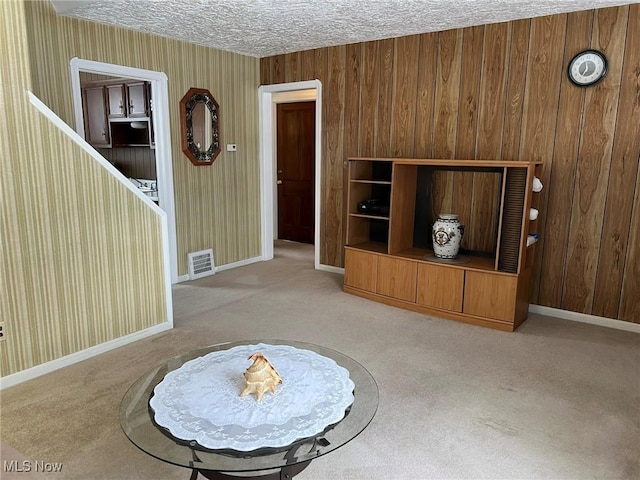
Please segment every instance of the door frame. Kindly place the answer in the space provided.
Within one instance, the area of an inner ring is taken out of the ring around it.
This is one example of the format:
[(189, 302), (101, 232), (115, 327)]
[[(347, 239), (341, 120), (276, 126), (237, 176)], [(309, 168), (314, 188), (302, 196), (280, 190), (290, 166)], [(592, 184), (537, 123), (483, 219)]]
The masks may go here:
[(171, 145), (169, 119), (168, 78), (166, 73), (87, 60), (74, 57), (70, 62), (71, 85), (75, 120), (75, 130), (83, 139), (85, 138), (80, 77), (80, 71), (97, 74), (106, 75), (150, 82), (153, 102), (152, 119), (154, 130), (156, 167), (157, 175), (159, 207), (166, 213), (168, 230), (169, 268), (171, 283), (174, 284), (178, 282), (177, 244), (176, 235), (175, 208)]
[(276, 178), (275, 174), (277, 157), (276, 152), (276, 104), (281, 103), (288, 103), (302, 101), (315, 101), (315, 164), (314, 209), (315, 222), (314, 231), (314, 269), (335, 271), (336, 267), (320, 264), (320, 227), (321, 223), (320, 212), (321, 199), (322, 109), (322, 83), (318, 80), (304, 81), (260, 86), (258, 90), (259, 100), (260, 160), (261, 231), (261, 254), (262, 260), (269, 260), (273, 258), (273, 243), (277, 236), (277, 199)]
[[(287, 92), (283, 93), (277, 93), (273, 95), (274, 106), (276, 110), (276, 117), (274, 141), (274, 171), (278, 172), (278, 136), (280, 126), (278, 122), (278, 106), (281, 105), (306, 102), (314, 102), (315, 109), (315, 90), (301, 90), (293, 95)], [(279, 189), (277, 185), (277, 172), (276, 174), (276, 184), (274, 196), (275, 200), (274, 209), (274, 239), (279, 239), (281, 235), (279, 230), (280, 226), (280, 208)], [(314, 205), (313, 209), (314, 221), (314, 243), (315, 245), (315, 177), (312, 189), (313, 187), (314, 199)], [(313, 167), (315, 176), (315, 143), (314, 146), (314, 163)], [(315, 128), (315, 120), (314, 122), (314, 130)], [(291, 99), (292, 96), (296, 98)]]

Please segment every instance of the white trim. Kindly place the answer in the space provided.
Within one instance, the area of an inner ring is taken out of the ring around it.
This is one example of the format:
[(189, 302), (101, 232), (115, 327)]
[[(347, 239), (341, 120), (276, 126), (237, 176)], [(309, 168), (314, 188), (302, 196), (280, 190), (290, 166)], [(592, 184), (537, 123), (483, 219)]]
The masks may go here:
[(542, 315), (553, 317), (560, 319), (573, 321), (601, 326), (621, 330), (628, 331), (636, 333), (640, 333), (640, 324), (587, 314), (531, 304), (529, 307), (529, 312)]
[(235, 262), (217, 266), (216, 268), (216, 272), (219, 272), (236, 268), (244, 266), (262, 261), (264, 259), (260, 256), (254, 257)]
[(0, 378), (0, 390), (14, 386), (18, 384), (85, 360), (106, 352), (140, 340), (144, 338), (164, 332), (173, 328), (172, 324), (166, 322), (161, 324), (106, 342), (100, 344), (65, 356)]
[(344, 268), (340, 267), (333, 266), (329, 265), (321, 264), (317, 267), (318, 270), (330, 272), (344, 275)]
[(151, 208), (154, 213), (160, 217), (161, 231), (163, 247), (163, 258), (165, 287), (166, 307), (165, 314), (167, 323), (173, 327), (173, 312), (170, 267), (170, 258), (169, 253), (170, 247), (167, 213), (159, 207), (122, 175), (116, 170), (114, 166), (101, 155), (76, 132), (50, 109), (36, 96), (32, 92), (28, 92), (30, 102), (50, 121), (104, 168), (111, 172), (118, 181), (137, 196)]
[[(72, 93), (76, 130), (80, 136), (84, 139), (84, 127), (80, 78), (80, 71), (92, 73), (147, 81), (151, 83), (153, 103), (152, 119), (155, 133), (155, 149), (159, 204), (166, 215), (168, 230), (168, 239), (169, 269), (171, 281), (176, 284), (178, 280), (177, 240), (176, 235), (175, 209), (169, 117), (168, 88), (168, 78), (166, 73), (81, 59), (74, 57), (70, 62)], [(116, 168), (109, 169), (121, 182), (126, 179)]]
[[(216, 273), (248, 265), (259, 262), (264, 261), (264, 259), (262, 256), (258, 256), (239, 261), (222, 265), (216, 266)], [(178, 278), (178, 283), (186, 282), (191, 280), (188, 275), (183, 275)]]
[[(261, 250), (262, 260), (271, 260), (273, 256), (274, 224), (275, 207), (274, 144), (275, 127), (274, 114), (276, 102), (284, 102), (283, 98), (289, 98), (281, 94), (287, 92), (297, 92), (290, 101), (315, 100), (316, 104), (315, 187), (315, 227), (314, 250), (314, 268), (320, 269), (320, 204), (321, 200), (322, 120), (322, 83), (317, 80), (260, 86), (258, 91), (259, 99), (260, 163), (261, 228)], [(301, 90), (315, 90), (315, 97), (311, 96), (309, 92), (300, 93)]]

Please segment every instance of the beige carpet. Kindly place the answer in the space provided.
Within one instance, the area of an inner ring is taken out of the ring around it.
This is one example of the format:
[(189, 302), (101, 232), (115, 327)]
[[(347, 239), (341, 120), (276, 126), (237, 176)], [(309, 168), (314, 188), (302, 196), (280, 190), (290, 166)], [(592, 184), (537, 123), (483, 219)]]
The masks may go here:
[(277, 241), (274, 260), (223, 272), (197, 281), (177, 285), (174, 290), (175, 329), (2, 391), (1, 398), (1, 461), (20, 461), (62, 463), (62, 472), (35, 476), (14, 472), (13, 478), (100, 480), (105, 479), (189, 479), (189, 470), (165, 464), (136, 449), (121, 432), (118, 416), (119, 403), (129, 385), (158, 362), (180, 352), (220, 342), (266, 338), (300, 340), (324, 345), (349, 355), (370, 370), (379, 385), (380, 403), (376, 417), (366, 430), (351, 443), (312, 462), (296, 479), (515, 479), (640, 479), (640, 334), (532, 315), (515, 333), (505, 333), (408, 312), (342, 293), (342, 275), (313, 270), (313, 247)]

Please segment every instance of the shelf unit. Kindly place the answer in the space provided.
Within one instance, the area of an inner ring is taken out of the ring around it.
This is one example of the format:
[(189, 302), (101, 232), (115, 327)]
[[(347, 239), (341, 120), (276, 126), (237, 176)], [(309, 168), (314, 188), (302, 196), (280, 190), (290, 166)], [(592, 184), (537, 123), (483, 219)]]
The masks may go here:
[[(527, 235), (537, 228), (537, 220), (529, 221), (529, 208), (539, 205), (539, 197), (531, 188), (534, 176), (540, 176), (541, 162), (386, 158), (349, 158), (344, 291), (392, 305), (465, 322), (512, 331), (527, 318), (530, 290), (536, 244), (527, 248)], [(432, 210), (433, 206), (421, 193), (425, 186), (418, 184), (418, 178), (433, 178), (433, 173), (443, 171), (482, 173), (493, 182), (500, 181), (499, 195), (494, 204), (484, 206), (484, 211), (496, 212), (497, 224), (495, 235), (488, 244), (496, 246), (491, 252), (463, 251), (468, 263), (448, 262), (434, 258), (431, 246), (430, 228), (417, 228), (422, 221), (421, 212)], [(358, 211), (358, 203), (373, 198), (389, 203), (389, 216), (366, 215)]]

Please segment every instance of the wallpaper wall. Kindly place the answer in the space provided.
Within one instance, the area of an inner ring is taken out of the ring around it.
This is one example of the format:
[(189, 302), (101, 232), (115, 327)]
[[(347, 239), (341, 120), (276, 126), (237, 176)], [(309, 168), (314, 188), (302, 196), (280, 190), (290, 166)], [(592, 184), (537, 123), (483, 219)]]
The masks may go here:
[(2, 81), (0, 95), (3, 119), (0, 129), (0, 143), (3, 147), (3, 162), (0, 171), (0, 245), (0, 318), (4, 325), (5, 335), (0, 347), (0, 375), (5, 376), (167, 321), (160, 218), (30, 104), (26, 91), (32, 88), (28, 45), (25, 28), (28, 21), (22, 2), (0, 2), (0, 40)]
[[(323, 84), (323, 123), (321, 264), (343, 265), (345, 159), (350, 156), (543, 160), (544, 201), (541, 211), (533, 303), (573, 311), (640, 323), (640, 118), (640, 4), (619, 7), (579, 12), (293, 53), (261, 59), (261, 83), (272, 84), (318, 78)], [(609, 73), (602, 83), (587, 89), (573, 86), (567, 78), (566, 67), (575, 54), (590, 47), (603, 51), (609, 59)], [(452, 205), (455, 191), (493, 196), (496, 186), (469, 175), (449, 178), (437, 190), (443, 205)], [(480, 208), (461, 211), (473, 223), (488, 221)]]
[[(69, 67), (72, 57), (163, 72), (168, 76), (171, 135), (176, 211), (178, 262), (178, 275), (187, 275), (187, 253), (213, 247), (216, 265), (220, 265), (258, 256), (260, 251), (258, 100), (257, 91), (259, 84), (259, 59), (224, 52), (138, 32), (57, 16), (50, 2), (26, 2), (27, 30), (34, 92), (69, 125), (74, 125)], [(222, 151), (212, 166), (194, 167), (181, 150), (179, 114), (179, 101), (190, 87), (207, 88), (220, 104), (221, 142), (238, 144), (238, 152)]]

